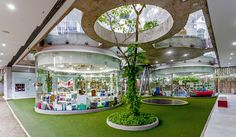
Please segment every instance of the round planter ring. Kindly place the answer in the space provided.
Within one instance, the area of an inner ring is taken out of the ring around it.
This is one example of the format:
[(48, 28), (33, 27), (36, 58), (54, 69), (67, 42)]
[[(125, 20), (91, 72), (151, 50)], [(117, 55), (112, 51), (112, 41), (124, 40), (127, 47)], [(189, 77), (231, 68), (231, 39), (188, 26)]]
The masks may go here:
[(179, 99), (162, 98), (145, 98), (147, 99), (142, 99), (142, 103), (150, 105), (166, 106), (181, 106), (188, 105), (189, 103), (189, 102)]
[(139, 126), (129, 126), (121, 125), (113, 123), (107, 118), (106, 122), (110, 127), (121, 130), (128, 131), (141, 131), (148, 130), (154, 128), (159, 125), (159, 120), (156, 116), (156, 121), (150, 124)]

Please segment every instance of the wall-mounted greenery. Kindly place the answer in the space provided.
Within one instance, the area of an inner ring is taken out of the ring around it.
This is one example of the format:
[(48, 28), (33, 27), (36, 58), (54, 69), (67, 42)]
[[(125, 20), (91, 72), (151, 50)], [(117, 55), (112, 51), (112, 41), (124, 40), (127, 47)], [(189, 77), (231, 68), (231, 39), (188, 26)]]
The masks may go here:
[(179, 81), (182, 81), (183, 84), (186, 84), (191, 82), (196, 83), (197, 83), (201, 80), (199, 78), (191, 76), (188, 76), (184, 77), (177, 77), (173, 79), (173, 83), (175, 84), (179, 84)]
[(52, 78), (49, 71), (48, 71), (46, 79), (47, 86), (47, 90), (48, 92), (52, 92)]

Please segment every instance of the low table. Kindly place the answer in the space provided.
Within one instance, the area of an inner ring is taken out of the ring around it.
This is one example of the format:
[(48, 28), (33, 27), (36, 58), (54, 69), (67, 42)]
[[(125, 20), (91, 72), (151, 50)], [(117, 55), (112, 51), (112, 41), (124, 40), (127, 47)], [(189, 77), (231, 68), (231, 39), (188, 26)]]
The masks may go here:
[(219, 97), (218, 102), (218, 107), (223, 107), (227, 108), (228, 106), (228, 104), (227, 97)]

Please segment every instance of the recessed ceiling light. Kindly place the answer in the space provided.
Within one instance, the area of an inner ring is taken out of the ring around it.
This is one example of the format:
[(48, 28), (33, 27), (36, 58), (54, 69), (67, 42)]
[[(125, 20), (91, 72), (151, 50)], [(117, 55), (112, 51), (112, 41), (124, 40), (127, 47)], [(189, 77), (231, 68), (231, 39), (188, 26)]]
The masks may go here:
[(232, 56), (235, 54), (232, 52), (229, 54)]
[(7, 5), (8, 9), (12, 10), (12, 11), (16, 9), (15, 7), (16, 6), (10, 3), (8, 4)]
[(172, 60), (174, 59), (170, 60), (172, 62), (175, 60)]
[(236, 42), (233, 42), (232, 45), (235, 46), (236, 46)]
[(185, 57), (186, 57), (189, 55), (187, 54), (182, 55)]
[(155, 61), (155, 63), (158, 63), (158, 61)]
[(228, 65), (232, 64), (230, 63), (229, 61)]
[(229, 60), (232, 60), (232, 57), (230, 57)]
[(4, 55), (4, 53), (0, 53), (0, 55)]
[(100, 71), (101, 70), (104, 68), (100, 67)]
[(7, 45), (4, 43), (2, 43), (2, 46), (5, 47)]
[(172, 51), (168, 51), (167, 54), (172, 54), (173, 52)]
[(0, 60), (1, 63), (3, 61), (1, 60)]
[(87, 70), (90, 70), (90, 68), (87, 68)]

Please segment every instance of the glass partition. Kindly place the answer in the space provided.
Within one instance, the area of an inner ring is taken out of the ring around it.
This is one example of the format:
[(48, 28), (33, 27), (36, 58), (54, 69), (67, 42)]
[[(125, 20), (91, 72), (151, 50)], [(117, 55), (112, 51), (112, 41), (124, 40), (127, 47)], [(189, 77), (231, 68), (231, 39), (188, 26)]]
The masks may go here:
[(37, 69), (36, 76), (37, 80), (36, 87), (37, 91), (36, 104), (36, 108), (41, 110), (62, 111), (73, 111), (93, 109), (97, 109), (106, 107), (110, 107), (114, 106), (118, 104), (120, 99), (119, 94), (120, 89), (119, 74), (120, 60), (113, 56), (104, 53), (104, 55), (97, 52), (79, 51), (47, 51), (45, 52), (41, 52), (36, 55)]

